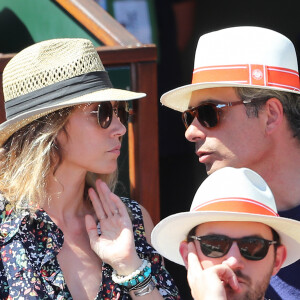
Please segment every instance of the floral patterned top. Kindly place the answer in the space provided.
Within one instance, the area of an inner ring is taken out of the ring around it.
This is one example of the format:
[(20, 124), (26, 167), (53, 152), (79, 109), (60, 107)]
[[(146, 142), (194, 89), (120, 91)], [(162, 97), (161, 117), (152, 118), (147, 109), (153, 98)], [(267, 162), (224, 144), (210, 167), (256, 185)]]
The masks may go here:
[[(11, 209), (11, 205), (0, 195), (0, 295), (0, 299), (19, 299), (17, 300), (48, 299), (71, 300), (72, 297), (64, 279), (62, 271), (57, 260), (57, 256), (63, 245), (64, 237), (62, 232), (50, 218), (44, 210), (40, 209), (32, 216), (26, 211), (21, 215), (17, 215)], [(132, 214), (133, 229), (136, 247), (139, 257), (148, 259), (152, 265), (152, 275), (158, 290), (164, 299), (180, 299), (177, 289), (171, 277), (164, 267), (162, 262), (162, 258), (146, 241), (141, 210), (137, 202), (131, 200), (123, 197), (122, 200), (130, 210)], [(111, 280), (112, 268), (107, 264), (103, 263), (102, 270), (102, 282), (96, 299), (101, 299), (105, 300), (110, 299), (115, 300), (120, 299), (124, 300), (131, 299), (130, 295), (120, 286)]]

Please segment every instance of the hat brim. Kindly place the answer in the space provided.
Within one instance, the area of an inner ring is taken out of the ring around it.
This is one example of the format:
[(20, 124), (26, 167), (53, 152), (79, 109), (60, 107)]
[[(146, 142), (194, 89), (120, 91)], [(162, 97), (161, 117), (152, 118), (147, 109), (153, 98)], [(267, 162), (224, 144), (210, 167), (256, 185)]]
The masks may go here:
[(63, 108), (81, 104), (86, 103), (91, 103), (107, 101), (128, 101), (142, 98), (147, 95), (144, 93), (139, 93), (120, 89), (112, 88), (109, 88), (89, 93), (81, 96), (59, 102), (54, 105), (48, 104), (44, 104), (29, 111), (18, 115), (0, 124), (0, 146), (15, 132), (33, 121), (52, 112)]
[(155, 249), (164, 257), (180, 265), (185, 265), (179, 251), (180, 242), (185, 241), (190, 230), (196, 226), (203, 223), (219, 221), (226, 221), (235, 222), (240, 221), (259, 222), (267, 225), (274, 229), (279, 235), (281, 239), (281, 243), (287, 248), (287, 256), (282, 268), (296, 261), (300, 258), (300, 223), (294, 220), (280, 217), (276, 217), (261, 215), (243, 213), (225, 212), (205, 211), (207, 212), (184, 212), (169, 216), (158, 223), (153, 230), (151, 236), (151, 242)]
[(191, 84), (176, 88), (163, 94), (160, 100), (162, 104), (172, 109), (182, 112), (189, 109), (189, 104), (191, 97), (193, 91), (204, 89), (222, 87), (241, 87), (256, 88), (287, 92), (298, 94), (300, 94), (300, 92), (288, 89), (268, 86), (262, 86), (246, 84), (242, 84), (233, 82), (206, 82), (204, 83), (197, 83)]

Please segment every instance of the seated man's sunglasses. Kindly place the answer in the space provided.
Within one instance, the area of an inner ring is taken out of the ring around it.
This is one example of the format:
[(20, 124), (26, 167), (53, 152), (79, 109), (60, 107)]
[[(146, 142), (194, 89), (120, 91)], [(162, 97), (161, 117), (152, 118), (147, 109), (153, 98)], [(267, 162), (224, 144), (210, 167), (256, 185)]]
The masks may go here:
[(240, 252), (243, 257), (249, 260), (261, 260), (268, 254), (269, 246), (279, 243), (276, 241), (272, 241), (257, 237), (230, 238), (230, 237), (223, 235), (209, 235), (198, 237), (200, 236), (189, 236), (189, 240), (193, 239), (199, 241), (201, 249), (204, 255), (211, 258), (219, 258), (225, 256), (229, 251), (234, 241), (237, 242), (238, 247)]
[(129, 107), (127, 102), (125, 101), (118, 101), (116, 105), (116, 106), (113, 107), (110, 101), (105, 101), (107, 102), (101, 102), (98, 106), (98, 107), (97, 111), (93, 111), (89, 113), (97, 113), (98, 124), (102, 127), (101, 128), (105, 129), (109, 127), (112, 121), (113, 117), (113, 112), (119, 118), (120, 122), (124, 125), (126, 125), (128, 121), (129, 111)]

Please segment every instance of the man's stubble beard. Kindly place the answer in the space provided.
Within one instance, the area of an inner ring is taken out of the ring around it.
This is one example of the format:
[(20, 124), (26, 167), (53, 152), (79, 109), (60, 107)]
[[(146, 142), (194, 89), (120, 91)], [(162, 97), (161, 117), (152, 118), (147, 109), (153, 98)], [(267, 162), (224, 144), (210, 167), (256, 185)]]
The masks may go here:
[(245, 279), (248, 278), (247, 280), (248, 284), (248, 290), (247, 290), (242, 294), (236, 294), (230, 287), (226, 289), (226, 292), (227, 300), (263, 300), (264, 298), (265, 293), (269, 285), (270, 281), (273, 271), (273, 265), (272, 267), (267, 275), (262, 278), (262, 281), (257, 282), (255, 286), (253, 287), (251, 283), (251, 279), (248, 277), (244, 275), (239, 271), (235, 272), (237, 276)]

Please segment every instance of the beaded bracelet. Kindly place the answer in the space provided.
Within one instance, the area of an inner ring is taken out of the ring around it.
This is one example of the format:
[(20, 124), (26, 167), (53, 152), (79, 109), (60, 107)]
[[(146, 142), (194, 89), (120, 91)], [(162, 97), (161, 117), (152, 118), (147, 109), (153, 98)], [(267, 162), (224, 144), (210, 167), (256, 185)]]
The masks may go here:
[(115, 270), (113, 270), (112, 275), (112, 280), (116, 283), (123, 286), (129, 290), (136, 286), (140, 286), (144, 281), (150, 277), (151, 279), (151, 263), (144, 259), (142, 264), (137, 270), (126, 276), (118, 275)]
[(140, 282), (133, 286), (129, 288), (128, 289), (129, 292), (133, 290), (138, 290), (145, 287), (146, 286), (147, 286), (152, 279), (152, 277), (150, 274), (144, 281)]
[[(148, 264), (148, 262), (147, 260), (143, 260), (142, 265), (136, 270), (130, 274), (125, 276), (121, 275), (118, 275), (114, 269), (112, 273), (112, 278), (115, 283), (121, 284), (134, 278), (140, 274), (145, 268)], [(149, 262), (149, 267), (151, 267), (150, 263)]]

